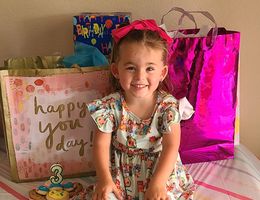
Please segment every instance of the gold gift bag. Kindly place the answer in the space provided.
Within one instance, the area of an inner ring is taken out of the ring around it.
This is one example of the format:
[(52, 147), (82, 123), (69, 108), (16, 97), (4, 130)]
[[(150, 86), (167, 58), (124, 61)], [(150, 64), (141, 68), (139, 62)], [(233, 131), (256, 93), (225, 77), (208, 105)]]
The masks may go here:
[(1, 92), (3, 107), (3, 113), (5, 125), (5, 136), (8, 156), (9, 156), (12, 179), (17, 182), (45, 179), (50, 176), (50, 166), (55, 163), (60, 163), (63, 167), (63, 175), (66, 177), (72, 177), (93, 174), (94, 171), (91, 157), (93, 133), (96, 131), (96, 126), (92, 121), (86, 108), (86, 104), (94, 99), (99, 98), (105, 95), (110, 91), (108, 71), (108, 67), (85, 67), (80, 70), (75, 68), (41, 69), (19, 69), (15, 68), (0, 70)]

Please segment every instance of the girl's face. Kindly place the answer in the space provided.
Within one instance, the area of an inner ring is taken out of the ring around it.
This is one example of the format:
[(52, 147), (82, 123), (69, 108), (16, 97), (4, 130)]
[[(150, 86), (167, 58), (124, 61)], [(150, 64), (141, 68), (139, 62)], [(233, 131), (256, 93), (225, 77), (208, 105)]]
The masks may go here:
[(127, 97), (142, 98), (146, 98), (153, 97), (154, 92), (158, 87), (159, 83), (164, 79), (167, 74), (168, 70), (168, 66), (164, 65), (162, 58), (163, 58), (163, 50), (147, 47), (142, 43), (135, 43), (125, 42), (120, 46), (119, 51), (119, 57), (117, 61), (111, 65), (111, 70), (116, 79), (119, 79), (120, 84), (122, 88), (125, 92)]

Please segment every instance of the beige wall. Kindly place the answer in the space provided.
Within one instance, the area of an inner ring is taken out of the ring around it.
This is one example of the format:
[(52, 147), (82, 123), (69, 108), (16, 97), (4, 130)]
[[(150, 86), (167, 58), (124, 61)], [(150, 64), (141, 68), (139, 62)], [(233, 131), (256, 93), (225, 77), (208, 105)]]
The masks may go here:
[[(249, 1), (245, 0), (181, 0), (106, 0), (47, 0), (43, 1), (35, 0), (27, 0), (23, 1), (17, 0), (0, 1), (0, 63), (8, 57), (38, 55), (51, 55), (57, 52), (67, 56), (73, 52), (72, 29), (72, 16), (82, 12), (95, 12), (128, 11), (132, 12), (133, 19), (142, 18), (154, 18), (159, 22), (162, 14), (166, 12), (171, 6), (179, 6), (189, 10), (206, 10), (212, 13), (219, 25), (241, 32), (240, 90), (241, 116), (240, 124), (241, 142), (244, 144), (260, 158), (260, 132), (258, 128), (260, 108), (259, 104), (260, 100), (260, 77), (260, 70), (258, 53), (260, 45), (260, 24), (259, 22), (260, 14), (259, 10), (260, 4), (259, 0), (253, 0)], [(177, 26), (174, 20), (178, 15), (173, 15), (166, 19), (166, 23), (169, 23), (172, 18), (171, 27)], [(187, 27), (192, 25), (185, 21)], [(202, 19), (198, 18), (199, 22)]]

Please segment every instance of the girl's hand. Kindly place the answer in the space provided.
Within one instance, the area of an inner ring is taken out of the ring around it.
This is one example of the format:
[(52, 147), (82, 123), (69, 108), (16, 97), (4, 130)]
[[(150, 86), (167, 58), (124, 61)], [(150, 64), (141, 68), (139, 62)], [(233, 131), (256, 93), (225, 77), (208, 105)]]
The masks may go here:
[(167, 194), (166, 188), (165, 185), (159, 184), (161, 185), (155, 184), (151, 184), (150, 182), (148, 189), (146, 190), (144, 200), (170, 200)]
[(98, 182), (95, 188), (95, 190), (92, 196), (92, 200), (108, 200), (108, 195), (113, 192), (117, 198), (118, 200), (122, 200), (122, 196), (120, 192), (117, 188), (113, 181), (109, 181), (102, 180)]

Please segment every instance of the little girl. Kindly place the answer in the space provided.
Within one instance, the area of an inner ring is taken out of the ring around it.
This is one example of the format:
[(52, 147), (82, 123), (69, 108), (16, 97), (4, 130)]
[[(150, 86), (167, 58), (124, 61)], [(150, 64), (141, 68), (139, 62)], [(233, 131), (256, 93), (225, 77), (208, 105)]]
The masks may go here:
[(173, 96), (166, 92), (165, 82), (168, 70), (167, 61), (167, 49), (172, 40), (162, 29), (157, 26), (154, 20), (137, 20), (130, 24), (117, 29), (112, 32), (115, 44), (114, 46), (111, 67), (112, 74), (115, 80), (115, 92), (103, 98), (94, 101), (88, 105), (88, 109), (99, 130), (95, 135), (94, 140), (94, 160), (97, 176), (97, 183), (92, 198), (94, 200), (112, 199), (131, 200), (151, 200), (192, 199), (192, 195), (194, 191), (194, 187), (192, 178), (185, 170), (181, 162), (178, 152), (180, 141), (180, 122), (181, 118), (178, 109), (178, 101)]

